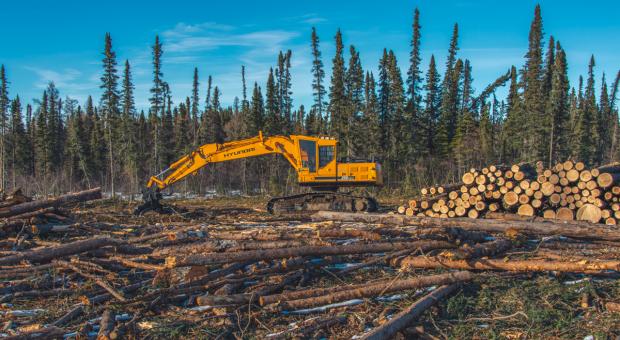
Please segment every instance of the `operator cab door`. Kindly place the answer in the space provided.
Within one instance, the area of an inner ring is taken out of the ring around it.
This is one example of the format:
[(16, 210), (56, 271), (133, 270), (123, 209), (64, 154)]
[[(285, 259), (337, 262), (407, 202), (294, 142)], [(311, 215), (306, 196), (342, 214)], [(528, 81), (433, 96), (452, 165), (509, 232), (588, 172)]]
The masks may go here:
[(301, 167), (307, 171), (312, 174), (316, 174), (317, 168), (317, 145), (316, 141), (310, 140), (306, 140), (300, 139), (299, 142), (301, 163)]

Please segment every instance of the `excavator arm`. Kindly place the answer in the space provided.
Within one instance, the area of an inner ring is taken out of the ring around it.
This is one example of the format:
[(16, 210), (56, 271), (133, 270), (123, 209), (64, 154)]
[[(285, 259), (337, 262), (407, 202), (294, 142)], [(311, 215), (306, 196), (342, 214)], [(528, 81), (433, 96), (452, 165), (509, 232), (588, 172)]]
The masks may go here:
[(206, 144), (199, 147), (170, 165), (167, 169), (149, 179), (146, 188), (142, 191), (144, 203), (136, 209), (136, 214), (141, 214), (146, 211), (150, 210), (163, 211), (160, 202), (162, 190), (196, 172), (209, 164), (271, 154), (281, 154), (291, 165), (294, 169), (299, 170), (302, 164), (299, 154), (296, 150), (295, 140), (291, 137), (281, 136), (264, 137), (260, 131), (258, 136), (246, 139), (219, 144), (217, 143)]

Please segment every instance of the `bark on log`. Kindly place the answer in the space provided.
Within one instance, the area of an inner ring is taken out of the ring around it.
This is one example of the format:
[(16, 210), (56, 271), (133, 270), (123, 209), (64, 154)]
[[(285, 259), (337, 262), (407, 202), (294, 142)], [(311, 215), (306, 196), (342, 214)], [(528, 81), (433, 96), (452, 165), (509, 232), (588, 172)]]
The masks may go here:
[(458, 288), (459, 284), (453, 284), (451, 285), (445, 285), (440, 287), (418, 300), (406, 309), (394, 316), (391, 320), (376, 328), (364, 335), (361, 339), (366, 340), (385, 340), (392, 339), (396, 333), (405, 328), (422, 315), (422, 313), (432, 306), (452, 293)]
[(13, 216), (49, 207), (56, 207), (65, 204), (89, 201), (101, 198), (101, 188), (96, 188), (80, 192), (67, 194), (54, 198), (46, 199), (23, 203), (0, 209), (0, 218)]
[(398, 280), (385, 284), (369, 284), (356, 289), (350, 289), (325, 295), (303, 299), (286, 301), (282, 301), (279, 306), (283, 310), (294, 310), (330, 304), (347, 300), (364, 298), (378, 296), (384, 294), (430, 286), (450, 284), (460, 282), (469, 281), (473, 279), (474, 275), (467, 271), (460, 271), (451, 273), (418, 277), (409, 279)]
[(110, 245), (119, 245), (123, 243), (123, 241), (111, 238), (101, 237), (81, 240), (54, 247), (49, 247), (32, 250), (17, 254), (0, 258), (0, 265), (10, 265), (17, 264), (23, 261), (27, 261), (39, 263), (45, 262), (64, 257), (65, 256), (77, 254)]
[(11, 336), (2, 337), (3, 340), (16, 340), (39, 339), (62, 339), (66, 332), (64, 329), (53, 326), (49, 326), (32, 331), (26, 332), (21, 333), (17, 335)]
[(594, 273), (606, 270), (620, 271), (620, 261), (581, 261), (577, 262), (559, 261), (531, 260), (510, 260), (506, 261), (503, 259), (480, 259), (468, 261), (466, 260), (452, 260), (439, 257), (432, 257), (411, 256), (392, 261), (394, 265), (398, 265), (404, 268), (445, 268), (465, 270), (497, 270), (521, 272), (553, 271), (564, 272), (587, 273)]
[(461, 247), (454, 250), (448, 250), (441, 253), (441, 256), (453, 259), (458, 259), (462, 260), (469, 259), (474, 259), (484, 257), (496, 256), (505, 252), (512, 248), (512, 241), (505, 239), (499, 239), (484, 243), (479, 243), (472, 247)]
[(257, 291), (250, 293), (227, 295), (204, 295), (196, 298), (196, 304), (202, 306), (240, 305), (246, 305), (250, 303), (257, 303), (262, 296), (272, 294), (283, 289), (286, 286), (293, 284), (299, 280), (304, 274), (303, 270), (299, 270), (285, 276), (282, 281), (276, 284), (269, 285)]
[(100, 327), (99, 331), (97, 335), (97, 340), (110, 340), (112, 336), (110, 336), (116, 325), (115, 314), (108, 309), (106, 309), (103, 313), (100, 323)]
[(392, 243), (388, 242), (365, 244), (359, 244), (332, 246), (308, 246), (302, 247), (247, 251), (232, 253), (216, 253), (200, 255), (172, 256), (166, 258), (166, 267), (170, 268), (197, 265), (208, 265), (247, 261), (255, 261), (286, 258), (300, 256), (315, 256), (387, 252), (405, 249), (420, 249), (424, 251), (443, 248), (451, 248), (454, 246), (448, 242), (436, 241), (414, 241), (412, 242), (396, 242)]
[(545, 222), (501, 221), (481, 219), (475, 220), (464, 218), (445, 219), (413, 216), (407, 216), (391, 214), (362, 214), (326, 211), (320, 211), (311, 216), (314, 221), (323, 221), (328, 220), (344, 222), (360, 222), (377, 224), (408, 225), (412, 226), (446, 228), (447, 227), (458, 227), (468, 230), (475, 230), (491, 232), (505, 232), (510, 229), (529, 234), (536, 235), (562, 235), (575, 238), (584, 239), (597, 240), (620, 241), (620, 231), (615, 228), (611, 228), (602, 224), (576, 225), (571, 223), (557, 222)]
[(56, 326), (61, 326), (82, 314), (84, 311), (84, 304), (80, 303), (70, 310), (65, 314), (58, 319), (54, 321), (51, 325)]

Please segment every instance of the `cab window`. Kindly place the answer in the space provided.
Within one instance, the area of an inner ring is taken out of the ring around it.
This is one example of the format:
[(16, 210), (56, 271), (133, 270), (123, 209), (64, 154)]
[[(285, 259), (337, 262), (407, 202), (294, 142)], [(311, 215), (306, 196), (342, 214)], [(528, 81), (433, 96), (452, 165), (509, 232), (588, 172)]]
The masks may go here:
[(299, 141), (301, 155), (302, 167), (309, 169), (310, 172), (316, 172), (316, 142), (312, 141), (304, 140)]
[(325, 166), (331, 162), (334, 158), (334, 146), (320, 146), (319, 149), (319, 167), (321, 168)]

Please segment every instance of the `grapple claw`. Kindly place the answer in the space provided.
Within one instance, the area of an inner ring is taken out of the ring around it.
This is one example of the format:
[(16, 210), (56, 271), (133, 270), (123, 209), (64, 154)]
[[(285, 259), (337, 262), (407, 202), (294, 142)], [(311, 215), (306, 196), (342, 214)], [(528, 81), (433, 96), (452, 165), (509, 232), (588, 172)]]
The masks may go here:
[(148, 211), (155, 211), (159, 213), (166, 213), (166, 209), (161, 205), (160, 201), (162, 197), (161, 193), (158, 188), (149, 187), (142, 190), (143, 203), (137, 207), (134, 211), (134, 215), (140, 216), (141, 215)]

